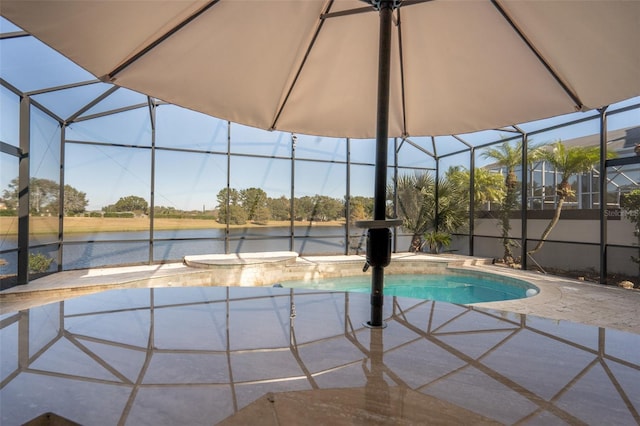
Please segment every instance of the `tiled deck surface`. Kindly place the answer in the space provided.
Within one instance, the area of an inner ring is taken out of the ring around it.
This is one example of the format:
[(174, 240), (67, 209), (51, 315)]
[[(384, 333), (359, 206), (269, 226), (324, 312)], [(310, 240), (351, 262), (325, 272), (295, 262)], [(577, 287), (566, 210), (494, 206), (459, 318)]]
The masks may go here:
[[(533, 272), (515, 270), (484, 263), (484, 259), (459, 256), (439, 256), (404, 254), (395, 254), (392, 265), (398, 269), (394, 273), (402, 273), (404, 262), (426, 262), (455, 263), (469, 270), (489, 272), (525, 280), (532, 283), (541, 289), (540, 294), (532, 298), (509, 301), (482, 303), (475, 306), (539, 316), (551, 319), (564, 320), (636, 333), (640, 333), (640, 290), (629, 290)], [(28, 286), (18, 286), (0, 293), (0, 313), (26, 308), (85, 294), (108, 289), (134, 287), (154, 287), (211, 285), (211, 271), (188, 267), (181, 263), (160, 265), (124, 267), (69, 271), (54, 274), (32, 281)], [(244, 255), (193, 256), (194, 259), (214, 265), (236, 265), (244, 263), (257, 267), (257, 275), (263, 276), (259, 266), (266, 261), (264, 254)], [(310, 265), (334, 265), (338, 268), (345, 268), (346, 264), (355, 265), (359, 269), (364, 263), (364, 256), (314, 256), (296, 257), (295, 264), (300, 267)], [(250, 281), (256, 274), (254, 270), (246, 280), (246, 276), (226, 285), (250, 286), (254, 284), (243, 282)], [(275, 252), (272, 258), (280, 261), (297, 254), (290, 252)], [(270, 283), (281, 281), (275, 277)]]
[[(468, 306), (406, 298), (385, 298), (386, 329), (369, 329), (362, 324), (369, 319), (369, 295), (354, 293), (305, 291), (267, 286), (276, 263), (289, 276), (337, 275), (361, 270), (364, 258), (349, 256), (292, 258), (281, 254), (263, 262), (231, 256), (234, 267), (192, 269), (181, 264), (72, 271), (52, 275), (0, 294), (0, 362), (0, 425), (20, 425), (47, 412), (87, 425), (380, 425), (468, 424), (595, 425), (640, 425), (640, 292), (482, 265), (482, 259), (397, 255), (388, 271), (395, 273), (451, 267), (493, 272), (532, 281), (542, 292), (528, 299)], [(238, 284), (260, 282), (265, 286), (240, 288)], [(237, 286), (211, 286), (232, 279)]]

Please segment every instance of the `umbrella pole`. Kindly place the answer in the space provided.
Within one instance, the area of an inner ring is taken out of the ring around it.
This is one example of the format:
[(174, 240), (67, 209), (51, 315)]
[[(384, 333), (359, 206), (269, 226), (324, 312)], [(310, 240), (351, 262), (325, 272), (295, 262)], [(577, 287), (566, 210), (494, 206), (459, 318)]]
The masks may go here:
[[(391, 34), (392, 17), (394, 1), (382, 0), (379, 6), (380, 24), (379, 47), (377, 116), (375, 177), (374, 202), (374, 221), (384, 221), (386, 217), (386, 192), (387, 170), (389, 114), (390, 68)], [(368, 324), (371, 327), (384, 327), (383, 317), (384, 269), (390, 257), (390, 248), (388, 244), (390, 233), (389, 228), (369, 229), (370, 244), (375, 252), (374, 257), (383, 259), (372, 264), (371, 310), (371, 318)]]

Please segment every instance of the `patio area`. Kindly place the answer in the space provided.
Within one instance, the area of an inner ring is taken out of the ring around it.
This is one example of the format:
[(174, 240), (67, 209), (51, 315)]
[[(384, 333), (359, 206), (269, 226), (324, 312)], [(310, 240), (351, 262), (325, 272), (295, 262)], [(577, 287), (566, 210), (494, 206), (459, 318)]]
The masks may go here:
[[(136, 2), (3, 1), (0, 20), (0, 418), (1, 426), (52, 424), (123, 425), (422, 425), (427, 424), (640, 425), (640, 219), (640, 89), (637, 56), (639, 2), (513, 2), (496, 0), (468, 3), (428, 1), (160, 2)], [(297, 288), (295, 282), (362, 277), (362, 292)], [(426, 290), (425, 276), (435, 276), (441, 296), (392, 293), (396, 287)], [(394, 285), (390, 276), (418, 276), (419, 286)], [(531, 269), (585, 277), (600, 284), (539, 273)], [(636, 290), (616, 287), (624, 279)], [(453, 299), (458, 291), (470, 299)]]
[[(278, 268), (290, 276), (345, 275), (362, 269), (363, 256), (298, 257), (290, 251), (270, 254), (197, 257), (206, 269), (177, 264), (72, 271), (57, 273), (0, 293), (3, 327), (1, 408), (3, 425), (22, 424), (47, 412), (81, 424), (318, 424), (464, 424), (638, 424), (640, 407), (640, 292), (492, 266), (483, 258), (396, 254), (388, 272), (444, 271), (451, 268), (504, 275), (529, 281), (541, 289), (538, 295), (525, 299), (464, 306), (409, 298), (385, 297), (385, 330), (363, 327), (369, 312), (369, 297), (365, 294), (274, 288), (258, 278), (270, 276)], [(215, 286), (215, 281), (231, 278), (237, 270), (261, 285)]]
[[(52, 274), (33, 281), (28, 286), (19, 286), (0, 292), (0, 313), (11, 312), (86, 294), (113, 289), (136, 288), (205, 286), (215, 285), (240, 286), (270, 285), (281, 281), (325, 277), (362, 275), (365, 257), (361, 255), (337, 256), (299, 256), (294, 252), (275, 252), (222, 255), (187, 256), (185, 263), (103, 268), (68, 271)], [(466, 256), (396, 253), (387, 271), (389, 274), (408, 273), (443, 273), (447, 267), (462, 268), (472, 271), (496, 274), (524, 280), (540, 288), (540, 293), (533, 298), (476, 304), (474, 306), (579, 323), (637, 333), (640, 329), (640, 291), (607, 286), (529, 271), (524, 271), (492, 265), (490, 259)], [(189, 267), (188, 263), (201, 265)]]

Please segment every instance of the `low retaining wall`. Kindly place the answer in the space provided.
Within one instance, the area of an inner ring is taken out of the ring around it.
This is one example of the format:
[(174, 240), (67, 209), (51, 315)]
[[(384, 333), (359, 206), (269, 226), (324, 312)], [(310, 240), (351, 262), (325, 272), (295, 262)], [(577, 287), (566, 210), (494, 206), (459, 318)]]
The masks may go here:
[[(312, 280), (326, 278), (367, 275), (371, 272), (363, 272), (365, 256), (336, 256), (300, 257), (294, 252), (276, 252), (272, 253), (247, 253), (240, 255), (185, 256), (185, 264), (193, 268), (203, 268), (211, 272), (209, 285), (224, 286), (263, 286), (291, 280)], [(417, 254), (395, 254), (391, 263), (385, 270), (385, 274), (443, 274), (448, 272), (446, 268), (491, 263), (489, 259), (465, 257), (445, 257)]]

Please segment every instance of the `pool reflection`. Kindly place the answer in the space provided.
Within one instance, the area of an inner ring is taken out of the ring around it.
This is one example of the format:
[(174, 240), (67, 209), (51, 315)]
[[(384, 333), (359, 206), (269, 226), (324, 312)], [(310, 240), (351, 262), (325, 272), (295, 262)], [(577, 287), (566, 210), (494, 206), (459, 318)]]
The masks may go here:
[(227, 425), (262, 420), (276, 410), (282, 425), (287, 413), (295, 413), (298, 424), (321, 418), (328, 422), (338, 414), (353, 421), (422, 423), (426, 421), (487, 423), (598, 424), (640, 424), (640, 335), (566, 322), (431, 301), (392, 297), (385, 299), (385, 317), (389, 327), (375, 331), (361, 326), (369, 317), (369, 296), (364, 294), (267, 288), (196, 287), (118, 290), (104, 292), (0, 316), (1, 362), (0, 412), (2, 425), (21, 424), (49, 411), (81, 424), (213, 424), (224, 420)]

